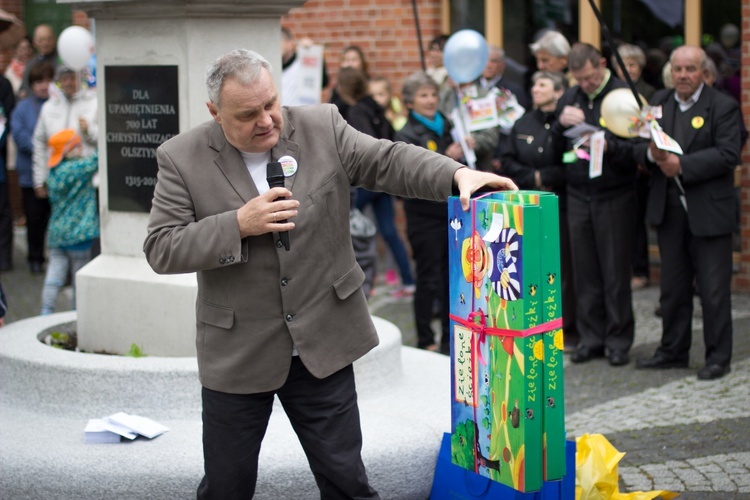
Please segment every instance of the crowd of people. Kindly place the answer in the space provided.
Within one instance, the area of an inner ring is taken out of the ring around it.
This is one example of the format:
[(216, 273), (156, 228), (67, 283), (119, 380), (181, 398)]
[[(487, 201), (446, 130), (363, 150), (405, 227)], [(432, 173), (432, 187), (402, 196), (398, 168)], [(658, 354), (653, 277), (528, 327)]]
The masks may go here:
[[(560, 32), (547, 31), (530, 45), (537, 67), (529, 76), (492, 46), (482, 74), (473, 82), (454, 82), (439, 58), (448, 36), (436, 36), (428, 46), (429, 66), (407, 78), (398, 93), (368, 63), (365, 51), (353, 44), (342, 51), (329, 106), (283, 106), (268, 60), (251, 50), (238, 49), (218, 57), (206, 72), (209, 121), (164, 142), (156, 151), (159, 171), (143, 249), (148, 263), (156, 273), (198, 273), (197, 355), (202, 392), (205, 475), (198, 488), (198, 498), (236, 498), (253, 496), (259, 451), (275, 398), (279, 398), (306, 453), (323, 497), (380, 498), (370, 486), (361, 456), (362, 439), (352, 363), (377, 345), (378, 338), (366, 303), (375, 281), (370, 231), (353, 232), (353, 213), (370, 210), (400, 272), (399, 298), (412, 296), (419, 349), (448, 353), (450, 348), (448, 312), (447, 197), (458, 191), (464, 211), (476, 190), (542, 189), (559, 195), (565, 342), (575, 364), (605, 357), (613, 367), (628, 365), (635, 333), (632, 290), (648, 285), (646, 225), (655, 228), (661, 259), (660, 297), (663, 337), (653, 356), (636, 360), (637, 369), (686, 368), (691, 344), (693, 298), (697, 293), (702, 304), (706, 363), (696, 374), (701, 381), (721, 378), (731, 370), (732, 341), (731, 296), (732, 234), (738, 221), (733, 178), (744, 139), (741, 114), (726, 61), (701, 48), (680, 45), (664, 56), (669, 82), (654, 77), (643, 47), (622, 44), (617, 50), (626, 65), (623, 71), (589, 43), (570, 43)], [(13, 228), (8, 199), (6, 141), (12, 135), (18, 152), (14, 158), (24, 199), (30, 273), (45, 272), (41, 314), (53, 313), (57, 295), (69, 276), (90, 259), (100, 233), (94, 176), (98, 167), (96, 99), (74, 70), (57, 61), (51, 27), (38, 26), (30, 43), (23, 42), (8, 70), (16, 80), (0, 77), (3, 128), (0, 160), (0, 270), (11, 268)], [(623, 137), (608, 130), (601, 109), (606, 96), (631, 84), (650, 101), (652, 115), (667, 136)], [(297, 39), (286, 29), (282, 34), (282, 89), (298, 90)], [(502, 121), (464, 131), (463, 106), (493, 98)], [(394, 218), (394, 199), (403, 200), (407, 241), (401, 240)], [(268, 185), (267, 165), (282, 163), (285, 187)], [(223, 175), (207, 175), (205, 165), (221, 162)], [(301, 162), (300, 151), (314, 151), (315, 162)], [(280, 235), (293, 231), (291, 248)], [(6, 309), (0, 285), (0, 314)]]
[[(0, 272), (13, 269), (13, 249), (14, 222), (26, 226), (27, 259), (30, 273), (45, 275), (41, 299), (40, 315), (55, 313), (58, 293), (68, 283), (73, 287), (72, 305), (75, 309), (75, 272), (88, 262), (98, 250), (99, 226), (96, 185), (97, 159), (97, 101), (95, 91), (84, 82), (84, 75), (62, 63), (56, 49), (57, 37), (52, 26), (41, 24), (34, 29), (31, 38), (23, 38), (17, 44), (12, 58), (0, 79), (0, 120), (4, 125), (0, 140)], [(22, 214), (13, 214), (10, 205), (8, 178), (8, 167), (15, 168), (20, 195)]]
[[(718, 235), (729, 249), (710, 247), (711, 262), (731, 262), (732, 238), (739, 216), (731, 173), (739, 162), (739, 150), (747, 135), (737, 102), (737, 35), (728, 24), (716, 41), (702, 48), (672, 47), (671, 53), (622, 42), (616, 49), (625, 67), (586, 43), (571, 43), (562, 33), (547, 29), (528, 46), (536, 61), (536, 71), (526, 71), (497, 47), (490, 47), (486, 66), (475, 82), (453, 83), (441, 59), (448, 35), (435, 36), (427, 45), (426, 69), (407, 78), (398, 92), (369, 65), (364, 49), (353, 44), (342, 49), (335, 79), (322, 64), (322, 86), (331, 85), (330, 100), (350, 126), (375, 138), (416, 144), (482, 170), (507, 176), (523, 189), (546, 189), (559, 195), (566, 349), (577, 364), (605, 355), (613, 366), (628, 365), (634, 330), (631, 292), (650, 285), (649, 227), (655, 228), (662, 256), (677, 251), (666, 233), (682, 222), (688, 251), (668, 263), (682, 264), (675, 272), (661, 259), (661, 299), (656, 312), (663, 317), (665, 342), (654, 359), (638, 360), (639, 369), (684, 364), (690, 344), (676, 330), (685, 328), (684, 313), (692, 308), (692, 290), (701, 296), (703, 307), (716, 312), (706, 326), (708, 343), (714, 330), (717, 344), (707, 355), (705, 377), (721, 376), (729, 370), (732, 326), (724, 307), (712, 304), (728, 302), (730, 272), (715, 270), (707, 276), (697, 250), (707, 237), (714, 246)], [(81, 75), (59, 62), (53, 28), (42, 24), (18, 44), (0, 82), (3, 122), (0, 180), (0, 271), (12, 268), (13, 215), (9, 203), (7, 166), (16, 168), (26, 229), (29, 272), (45, 274), (43, 314), (53, 312), (57, 292), (71, 279), (69, 274), (93, 256), (98, 235), (91, 233), (79, 240), (49, 238), (49, 221), (58, 224), (71, 202), (66, 189), (51, 195), (48, 190), (56, 133), (76, 134), (71, 158), (91, 158), (97, 153), (96, 95), (81, 84)], [(396, 266), (399, 285), (392, 295), (413, 299), (419, 348), (448, 352), (447, 256), (437, 250), (447, 229), (443, 202), (396, 198), (382, 192), (352, 187), (351, 198), (353, 237), (358, 259), (366, 275), (364, 287), (369, 297), (376, 284), (377, 271), (372, 226), (362, 225), (361, 212), (371, 214)], [(661, 158), (658, 147), (644, 149), (645, 139), (620, 137), (605, 128), (597, 139), (604, 150), (595, 173), (591, 167), (591, 137), (568, 137), (567, 131), (584, 123), (602, 129), (601, 103), (611, 90), (628, 87), (627, 81), (662, 114), (678, 101), (680, 116), (657, 115), (665, 129), (682, 147), (684, 155)], [(455, 132), (456, 108), (489, 95), (498, 96), (498, 111), (510, 101), (523, 112), (505, 124), (472, 131), (459, 141)], [(308, 38), (297, 41), (289, 29), (282, 28), (282, 96), (293, 101), (297, 87), (297, 46), (313, 44)], [(695, 154), (696, 140), (710, 132), (717, 109), (706, 110), (700, 96), (725, 104), (737, 130), (737, 140), (726, 141), (729, 134), (707, 138)], [(662, 205), (676, 192), (687, 219), (681, 222)], [(402, 203), (406, 219), (405, 239), (397, 230), (395, 203)], [(689, 52), (697, 69), (686, 63), (675, 69), (675, 57)], [(90, 175), (85, 179), (87, 200), (96, 189)], [(706, 168), (706, 149), (722, 161)], [(692, 154), (698, 155), (697, 169), (708, 170), (692, 173)], [(431, 327), (436, 316), (441, 326), (438, 333)], [(677, 117), (691, 115), (686, 127)]]
[[(736, 32), (725, 26), (718, 41), (703, 49), (682, 46), (654, 49), (622, 42), (615, 48), (624, 65), (619, 64), (614, 52), (608, 57), (587, 43), (572, 43), (560, 32), (546, 29), (528, 46), (535, 59), (536, 71), (527, 71), (497, 47), (491, 47), (484, 71), (474, 82), (453, 83), (441, 60), (448, 35), (439, 35), (426, 44), (426, 70), (407, 77), (399, 94), (391, 92), (389, 82), (368, 64), (364, 50), (354, 44), (342, 50), (337, 78), (333, 78), (331, 101), (354, 127), (373, 136), (420, 145), (478, 169), (510, 177), (520, 188), (552, 191), (559, 195), (565, 346), (575, 364), (605, 356), (613, 367), (627, 365), (635, 331), (631, 292), (650, 285), (649, 227), (656, 232), (661, 256), (661, 298), (655, 312), (663, 317), (664, 342), (653, 358), (636, 360), (637, 368), (660, 368), (686, 364), (693, 293), (700, 295), (704, 310), (715, 312), (705, 324), (707, 350), (705, 367), (698, 374), (701, 379), (719, 378), (729, 371), (731, 347), (731, 319), (728, 315), (732, 236), (738, 217), (732, 177), (746, 133), (734, 89), (738, 72)], [(394, 257), (404, 286), (395, 292), (399, 297), (412, 294), (419, 348), (448, 352), (447, 255), (438, 251), (447, 231), (444, 203), (403, 199), (407, 238), (402, 242), (394, 224), (393, 200), (390, 196), (359, 190), (357, 207), (363, 209), (372, 202), (378, 227)], [(681, 167), (669, 166), (648, 139), (619, 136), (607, 129), (600, 112), (603, 100), (614, 89), (627, 89), (630, 84), (648, 102), (652, 102), (664, 131), (679, 142), (684, 154), (668, 156)], [(456, 107), (491, 94), (497, 96), (498, 113), (509, 102), (522, 108), (522, 114), (503, 124), (469, 132), (463, 148), (453, 133)], [(688, 208), (684, 222), (675, 213), (666, 218), (664, 204), (676, 187)], [(736, 136), (723, 132), (716, 138), (713, 125), (725, 120), (740, 124)], [(708, 273), (699, 249), (708, 246), (717, 268)], [(353, 101), (344, 87), (356, 72), (360, 94)], [(678, 117), (664, 115), (673, 102), (692, 99), (697, 106), (680, 104)], [(585, 136), (569, 137), (569, 131), (585, 124), (591, 126)], [(678, 230), (683, 251), (672, 259), (677, 235), (664, 236)], [(367, 102), (367, 114), (351, 113), (355, 102)], [(727, 117), (717, 117), (713, 102), (726, 106)], [(392, 130), (376, 133), (372, 125), (388, 122)], [(591, 161), (593, 141), (604, 153)], [(431, 325), (437, 316), (441, 328), (437, 333)], [(404, 254), (409, 249), (415, 273)], [(671, 188), (665, 193), (659, 187), (663, 181)], [(680, 55), (690, 58), (675, 67)], [(719, 162), (706, 162), (715, 155)], [(712, 229), (701, 228), (704, 220)]]

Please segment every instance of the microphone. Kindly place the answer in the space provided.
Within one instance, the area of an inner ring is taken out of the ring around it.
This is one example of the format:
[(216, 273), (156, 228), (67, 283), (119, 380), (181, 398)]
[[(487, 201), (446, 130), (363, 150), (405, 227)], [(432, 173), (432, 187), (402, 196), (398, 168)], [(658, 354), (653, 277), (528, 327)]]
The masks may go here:
[[(267, 180), (269, 188), (280, 187), (284, 187), (284, 176), (281, 163), (277, 162), (271, 162), (267, 164)], [(290, 240), (288, 231), (279, 231), (279, 238), (285, 249), (285, 250), (290, 251)], [(286, 223), (287, 219), (275, 221), (279, 223)]]

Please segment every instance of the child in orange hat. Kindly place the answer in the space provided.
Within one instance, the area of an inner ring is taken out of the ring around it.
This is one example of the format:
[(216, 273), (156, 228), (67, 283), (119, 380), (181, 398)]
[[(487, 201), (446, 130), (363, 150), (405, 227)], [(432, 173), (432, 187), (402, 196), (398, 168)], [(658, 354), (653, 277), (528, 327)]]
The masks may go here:
[[(65, 129), (50, 137), (48, 142), (50, 154), (48, 165), (50, 171), (47, 180), (51, 213), (48, 231), (49, 264), (47, 270), (42, 295), (42, 315), (54, 313), (58, 293), (64, 285), (69, 271), (74, 274), (91, 260), (91, 253), (93, 242), (99, 235), (99, 219), (96, 192), (91, 180), (98, 168), (98, 153), (84, 158), (81, 138), (73, 129)], [(75, 310), (75, 281), (74, 279), (72, 306)]]

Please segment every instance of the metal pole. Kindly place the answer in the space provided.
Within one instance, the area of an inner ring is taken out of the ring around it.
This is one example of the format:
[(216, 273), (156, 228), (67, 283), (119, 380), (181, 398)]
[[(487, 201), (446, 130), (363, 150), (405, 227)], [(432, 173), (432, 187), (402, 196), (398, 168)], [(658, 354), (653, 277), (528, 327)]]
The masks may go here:
[(589, 3), (600, 25), (604, 36), (607, 42), (610, 47), (627, 83), (633, 94), (638, 105), (642, 109), (645, 103), (641, 102), (640, 97), (633, 81), (627, 71), (624, 63), (615, 45), (611, 34), (605, 22), (604, 21), (601, 13), (595, 4), (593, 0), (589, 0)]
[[(627, 71), (623, 61), (616, 48), (612, 37), (606, 25), (600, 12), (596, 6), (593, 0), (588, 0), (601, 26), (605, 38), (613, 53), (618, 64), (622, 71), (624, 77), (638, 104), (641, 110), (645, 104), (641, 102), (640, 97), (634, 83)], [(680, 200), (686, 212), (687, 212), (687, 207), (684, 188), (678, 176), (674, 176), (673, 179), (680, 192)]]
[(413, 13), (417, 35), (422, 70), (426, 72), (426, 64), (422, 39), (420, 26), (418, 16), (418, 12), (417, 7), (416, 0), (412, 0)]

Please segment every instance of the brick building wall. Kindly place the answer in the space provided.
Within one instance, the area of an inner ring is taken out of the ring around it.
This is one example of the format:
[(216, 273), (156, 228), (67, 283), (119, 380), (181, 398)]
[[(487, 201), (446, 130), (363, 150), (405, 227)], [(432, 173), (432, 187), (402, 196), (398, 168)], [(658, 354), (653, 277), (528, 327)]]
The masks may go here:
[[(356, 45), (362, 48), (372, 76), (382, 76), (388, 79), (395, 93), (399, 95), (403, 80), (412, 73), (422, 69), (416, 28), (412, 3), (406, 0), (310, 0), (300, 8), (292, 9), (289, 14), (281, 19), (282, 25), (292, 31), (296, 38), (309, 37), (316, 43), (324, 46), (326, 66), (330, 79), (328, 90), (333, 86), (338, 69), (341, 51), (347, 46)], [(423, 48), (435, 36), (441, 33), (441, 13), (440, 0), (418, 0), (416, 3)], [(409, 251), (405, 218), (402, 202), (398, 199), (395, 203), (395, 218), (396, 226)], [(383, 255), (388, 251), (383, 241), (378, 237), (378, 254)], [(325, 91), (323, 100), (328, 100), (329, 92)]]
[[(734, 279), (734, 287), (739, 290), (750, 290), (750, 166), (750, 145), (746, 145), (742, 155), (742, 167), (740, 176), (741, 194), (741, 241), (740, 268)], [(745, 120), (745, 124), (750, 130), (750, 1), (742, 0), (742, 61), (741, 89), (742, 112)]]
[[(410, 74), (421, 69), (421, 63), (412, 3), (406, 0), (310, 0), (300, 8), (293, 9), (281, 19), (282, 24), (293, 32), (297, 38), (310, 37), (315, 43), (324, 45), (326, 67), (333, 83), (338, 70), (341, 51), (348, 45), (357, 45), (363, 48), (371, 76), (384, 76), (389, 80), (394, 90), (399, 94), (403, 80)], [(424, 45), (440, 32), (441, 18), (440, 0), (418, 0), (417, 5), (419, 23)]]
[[(406, 0), (310, 0), (300, 8), (292, 9), (289, 14), (281, 19), (282, 25), (292, 31), (296, 38), (309, 37), (316, 43), (324, 46), (326, 66), (330, 79), (329, 87), (322, 97), (327, 100), (338, 70), (341, 51), (347, 46), (356, 45), (363, 48), (371, 76), (382, 76), (388, 79), (395, 93), (399, 96), (403, 80), (412, 73), (422, 69), (416, 26), (411, 2)], [(441, 13), (440, 0), (418, 0), (416, 3), (423, 48), (435, 36), (441, 33)], [(398, 199), (395, 203), (395, 218), (396, 226), (409, 251), (403, 203)], [(378, 254), (383, 255), (388, 251), (383, 241), (378, 237)]]

